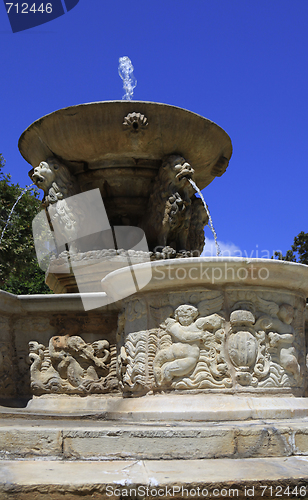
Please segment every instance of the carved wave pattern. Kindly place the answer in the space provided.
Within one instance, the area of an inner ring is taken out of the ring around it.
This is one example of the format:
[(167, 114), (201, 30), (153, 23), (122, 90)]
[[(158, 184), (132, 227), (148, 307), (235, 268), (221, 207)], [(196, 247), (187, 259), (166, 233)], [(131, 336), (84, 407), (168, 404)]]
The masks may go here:
[(172, 387), (176, 389), (204, 389), (227, 388), (232, 387), (232, 379), (229, 377), (225, 377), (218, 379), (214, 376), (212, 372), (216, 367), (216, 350), (213, 346), (210, 350), (206, 349), (200, 349), (200, 358), (194, 370), (189, 378), (187, 377), (173, 382)]
[(290, 382), (290, 378), (286, 373), (282, 367), (277, 363), (272, 362), (271, 365), (270, 369), (270, 373), (266, 379), (262, 381), (259, 381), (259, 382), (258, 386), (261, 387), (265, 388), (270, 387), (277, 388), (277, 386), (282, 387), (289, 387), (292, 385), (296, 385), (296, 383), (291, 384)]
[(129, 334), (125, 343), (125, 348), (127, 356), (127, 366), (126, 371), (123, 377), (123, 381), (124, 385), (129, 387), (130, 391), (134, 389), (139, 385), (146, 385), (146, 375), (144, 367), (146, 363), (147, 353), (147, 331), (139, 332), (138, 333)]
[(155, 329), (149, 331), (148, 344), (148, 382), (150, 386), (154, 386), (155, 384), (155, 379), (153, 369), (153, 364), (155, 356), (156, 356), (158, 340), (157, 335), (157, 330)]
[(154, 384), (153, 362), (157, 349), (157, 334), (155, 329), (151, 331), (140, 331), (136, 333), (129, 334), (125, 343), (125, 347), (127, 358), (127, 365), (125, 373), (123, 377), (123, 383), (125, 387), (131, 391), (141, 386), (144, 387), (149, 387)]

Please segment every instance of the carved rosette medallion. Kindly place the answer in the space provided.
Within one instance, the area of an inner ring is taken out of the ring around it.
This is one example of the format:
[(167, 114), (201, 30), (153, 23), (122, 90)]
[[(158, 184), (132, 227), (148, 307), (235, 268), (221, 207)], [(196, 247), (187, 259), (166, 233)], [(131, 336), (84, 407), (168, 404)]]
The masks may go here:
[(123, 127), (127, 130), (128, 130), (134, 133), (138, 133), (141, 130), (143, 130), (147, 128), (148, 124), (148, 120), (146, 116), (140, 113), (133, 112), (124, 117), (123, 123)]

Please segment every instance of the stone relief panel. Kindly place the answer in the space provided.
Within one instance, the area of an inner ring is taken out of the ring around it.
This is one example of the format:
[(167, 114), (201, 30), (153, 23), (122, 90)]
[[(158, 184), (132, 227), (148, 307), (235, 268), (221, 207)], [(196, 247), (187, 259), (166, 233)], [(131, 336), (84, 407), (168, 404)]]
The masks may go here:
[(267, 335), (269, 352), (271, 361), (271, 368), (269, 378), (260, 385), (264, 387), (279, 386), (297, 386), (301, 385), (301, 370), (299, 362), (299, 345), (296, 340), (294, 327), (291, 323), (293, 322), (295, 314), (295, 309), (289, 304), (284, 303), (277, 307), (275, 314), (263, 322), (263, 327)]
[(116, 366), (116, 345), (110, 345), (107, 340), (100, 340), (90, 343), (85, 342), (80, 336), (74, 335), (58, 335), (51, 338), (47, 347), (35, 341), (29, 342), (29, 357), (31, 364), (30, 368), (31, 388), (34, 394), (39, 395), (45, 393), (79, 394), (102, 393), (111, 392), (117, 389)]
[(305, 301), (295, 294), (290, 292), (255, 291), (247, 289), (228, 289), (226, 294), (216, 291), (198, 289), (191, 292), (180, 291), (161, 295), (154, 293), (141, 299), (126, 299), (118, 324), (118, 375), (122, 392), (137, 396), (152, 391), (185, 390), (259, 390), (263, 393), (268, 389), (294, 390), (303, 392), (305, 367), (305, 347), (303, 313)]
[(110, 314), (74, 313), (76, 314), (58, 314), (42, 317), (24, 317), (16, 321), (14, 328), (20, 380), (20, 394), (28, 394), (61, 393), (74, 394), (103, 393), (116, 390), (118, 385), (116, 374), (116, 346), (115, 342), (116, 328), (116, 315)]
[(227, 336), (227, 348), (228, 356), (232, 366), (235, 383), (242, 387), (269, 388), (303, 388), (304, 382), (304, 357), (305, 347), (303, 313), (305, 302), (291, 293), (283, 293), (257, 292), (238, 290), (228, 292), (228, 299), (231, 304), (230, 327)]
[[(14, 374), (7, 364), (9, 359), (16, 359), (19, 369), (19, 377), (25, 379), (28, 373), (28, 383), (35, 395), (48, 393), (71, 394), (101, 394), (121, 390), (125, 396), (139, 396), (151, 392), (181, 390), (258, 391), (262, 393), (275, 390), (291, 392), (301, 395), (304, 391), (305, 365), (304, 300), (292, 292), (255, 291), (250, 289), (205, 290), (200, 287), (190, 291), (180, 291), (145, 294), (141, 298), (129, 297), (123, 301), (123, 308), (120, 314), (58, 314), (51, 317), (21, 317), (15, 322), (14, 333), (19, 332), (16, 348), (17, 360), (0, 339), (0, 371), (11, 376), (2, 377), (3, 393), (14, 390), (9, 384), (14, 384)], [(25, 342), (29, 343), (30, 353), (25, 351)]]
[(174, 318), (167, 318), (161, 327), (157, 354), (154, 359), (153, 368), (157, 387), (171, 387), (177, 389), (197, 389), (230, 387), (232, 384), (223, 352), (223, 347), (225, 335), (224, 330), (225, 320), (223, 316), (216, 313), (200, 318), (198, 308), (188, 304), (182, 304), (174, 312)]
[(67, 335), (71, 336), (76, 335), (82, 336), (86, 334), (88, 343), (105, 337), (111, 343), (115, 343), (115, 338), (117, 327), (117, 314), (107, 313), (103, 314), (99, 314), (91, 312), (87, 313), (70, 314), (59, 314), (55, 315), (50, 318), (50, 323), (55, 329), (53, 335), (50, 335), (46, 343), (48, 343), (51, 336), (58, 335)]
[(118, 332), (119, 352), (118, 374), (121, 381), (122, 390), (136, 395), (153, 390), (222, 388), (230, 387), (232, 383), (224, 354), (225, 332), (225, 317), (222, 308), (224, 299), (222, 294), (218, 292), (197, 290), (193, 292), (177, 292), (161, 295), (155, 295), (142, 299), (127, 300), (119, 320)]

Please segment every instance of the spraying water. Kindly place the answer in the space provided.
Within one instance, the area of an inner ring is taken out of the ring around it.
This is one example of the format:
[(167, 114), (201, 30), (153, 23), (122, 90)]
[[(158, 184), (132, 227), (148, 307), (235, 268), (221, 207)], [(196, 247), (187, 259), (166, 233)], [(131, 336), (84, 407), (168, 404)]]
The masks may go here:
[(127, 100), (131, 100), (133, 96), (133, 91), (137, 84), (137, 81), (133, 74), (134, 68), (131, 61), (128, 56), (124, 56), (119, 58), (119, 63), (118, 70), (119, 74), (123, 81), (123, 86), (125, 93), (122, 99)]
[(7, 228), (13, 213), (16, 206), (22, 197), (34, 184), (33, 182), (32, 184), (23, 189), (21, 193), (18, 197), (12, 208), (10, 212), (6, 223), (0, 237), (0, 246), (5, 232)]
[(193, 180), (189, 179), (188, 179), (190, 183), (197, 193), (199, 194), (205, 208), (206, 212), (208, 216), (210, 228), (213, 234), (216, 248), (216, 256), (219, 256), (221, 253), (218, 243), (216, 231), (215, 231), (210, 213), (207, 205), (203, 196), (203, 195), (198, 187)]

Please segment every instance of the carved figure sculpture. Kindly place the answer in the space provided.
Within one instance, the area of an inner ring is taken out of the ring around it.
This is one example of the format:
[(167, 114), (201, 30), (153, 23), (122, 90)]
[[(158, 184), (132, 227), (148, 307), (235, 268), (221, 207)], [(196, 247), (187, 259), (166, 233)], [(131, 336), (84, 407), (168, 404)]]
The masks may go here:
[(297, 358), (296, 348), (292, 345), (294, 341), (294, 330), (291, 324), (294, 317), (294, 308), (288, 304), (282, 304), (279, 308), (277, 315), (277, 318), (272, 318), (269, 326), (270, 330), (268, 334), (270, 347), (276, 347), (278, 350), (278, 355), (281, 366), (297, 380), (300, 380), (300, 367)]
[[(145, 232), (150, 250), (160, 247), (164, 248), (168, 245), (178, 251), (197, 251), (201, 253), (204, 245), (203, 234), (204, 227), (208, 220), (203, 206), (201, 202), (194, 194), (194, 190), (188, 179), (192, 179), (195, 171), (181, 155), (171, 155), (163, 161), (154, 184), (152, 193), (149, 199), (148, 207), (145, 215), (140, 225)], [(193, 234), (197, 235), (190, 241), (189, 235)]]
[(36, 341), (29, 341), (29, 348), (30, 372), (31, 388), (34, 394), (41, 394), (45, 392), (64, 392), (63, 390), (65, 385), (61, 379), (60, 375), (52, 366), (48, 350), (43, 344), (40, 344)]
[[(65, 199), (78, 193), (79, 191), (76, 179), (70, 172), (68, 168), (57, 160), (53, 158), (42, 162), (35, 168), (32, 178), (37, 187), (44, 190), (43, 207), (48, 210), (51, 225), (56, 224), (58, 230), (63, 237), (63, 241), (70, 242), (78, 238), (78, 228), (81, 222), (82, 214), (78, 207), (78, 203), (76, 203), (76, 209), (72, 210), (68, 205)], [(72, 251), (77, 251), (73, 244), (70, 249)]]
[[(110, 369), (111, 353), (111, 349), (107, 340), (100, 340), (96, 341), (91, 344), (87, 343), (80, 337), (75, 335), (71, 337), (67, 335), (63, 336), (58, 335), (50, 339), (48, 348), (41, 344), (35, 341), (29, 343), (30, 352), (29, 357), (32, 363), (30, 368), (31, 378), (31, 386), (35, 393), (41, 394), (45, 392), (76, 393), (102, 393), (107, 392), (116, 388), (115, 377), (115, 370), (113, 366), (112, 374)], [(117, 355), (113, 349), (113, 356)]]
[[(87, 344), (81, 337), (77, 336), (67, 337), (69, 336), (56, 336), (51, 338), (49, 345), (49, 354), (53, 364), (63, 380), (67, 380), (72, 386), (77, 387), (82, 384), (86, 387), (90, 382), (99, 378), (98, 371), (100, 369), (106, 370), (107, 367), (105, 363), (110, 356), (110, 352), (105, 348), (110, 346), (106, 340), (100, 342), (101, 345), (97, 346)], [(103, 357), (96, 357), (95, 351), (98, 354), (103, 353)]]
[(154, 374), (156, 381), (159, 386), (169, 383), (174, 377), (181, 377), (191, 372), (195, 367), (199, 359), (201, 343), (205, 343), (213, 340), (212, 330), (221, 326), (223, 320), (217, 313), (207, 317), (201, 317), (196, 319), (199, 313), (197, 308), (191, 305), (181, 305), (175, 311), (174, 318), (168, 318), (165, 322), (166, 330), (172, 337), (175, 341), (169, 346), (158, 351), (153, 363)]
[[(295, 331), (291, 324), (295, 315), (295, 309), (289, 304), (284, 303), (280, 305), (273, 301), (264, 299), (260, 296), (251, 295), (250, 292), (241, 292), (243, 299), (233, 305), (233, 311), (230, 316), (230, 335), (228, 341), (228, 349), (229, 357), (235, 369), (235, 379), (242, 386), (250, 385), (261, 388), (270, 387), (285, 387), (296, 386), (301, 383), (300, 370), (297, 347), (295, 343)], [(258, 311), (255, 310), (254, 304), (258, 304)]]

